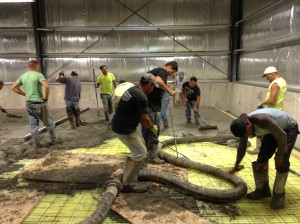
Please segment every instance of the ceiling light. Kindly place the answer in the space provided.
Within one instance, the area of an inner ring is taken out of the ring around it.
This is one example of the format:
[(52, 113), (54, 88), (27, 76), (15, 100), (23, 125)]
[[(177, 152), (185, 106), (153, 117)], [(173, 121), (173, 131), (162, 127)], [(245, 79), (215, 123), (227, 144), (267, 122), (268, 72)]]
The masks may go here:
[(30, 2), (35, 2), (35, 0), (0, 0), (0, 3), (15, 3)]

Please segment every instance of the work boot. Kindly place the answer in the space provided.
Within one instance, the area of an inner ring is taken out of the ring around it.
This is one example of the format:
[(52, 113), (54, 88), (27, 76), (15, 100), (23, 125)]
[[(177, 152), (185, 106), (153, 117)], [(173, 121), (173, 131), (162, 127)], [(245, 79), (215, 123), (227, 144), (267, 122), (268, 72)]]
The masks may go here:
[(109, 122), (109, 116), (108, 112), (105, 112), (105, 121)]
[(249, 199), (253, 200), (257, 200), (263, 198), (272, 196), (271, 195), (271, 193), (269, 185), (268, 166), (268, 162), (262, 163), (253, 162), (252, 165), (254, 178), (256, 187), (255, 191), (248, 193), (246, 197)]
[(261, 139), (260, 138), (256, 138), (256, 148), (253, 150), (247, 150), (248, 153), (252, 155), (255, 155), (259, 153), (260, 151)]
[(36, 131), (36, 133), (32, 135), (32, 139), (34, 147), (36, 148), (40, 148), (42, 146), (39, 140), (38, 131)]
[(165, 162), (165, 161), (160, 159), (158, 156), (158, 145), (156, 144), (151, 144), (150, 146), (149, 144), (148, 151), (148, 162), (152, 164), (164, 164)]
[(145, 157), (138, 161), (135, 161), (128, 157), (126, 161), (126, 163), (123, 175), (123, 188), (122, 192), (127, 193), (139, 193), (144, 192), (148, 190), (148, 186), (147, 185), (142, 183), (138, 183), (138, 178), (139, 172), (142, 166), (147, 162), (147, 158)]
[(66, 110), (69, 121), (72, 129), (75, 129), (76, 128), (74, 118), (74, 114), (72, 108), (73, 107), (68, 107), (70, 106), (66, 107)]
[(273, 196), (271, 201), (270, 206), (272, 209), (280, 209), (284, 207), (285, 195), (285, 187), (288, 176), (288, 172), (283, 173), (279, 173), (277, 170), (276, 175), (276, 176), (273, 188)]
[(191, 123), (191, 119), (189, 118), (188, 117), (186, 123), (190, 124)]
[(55, 133), (54, 129), (49, 129), (48, 132), (50, 139), (49, 145), (54, 145), (58, 143)]
[(80, 127), (81, 122), (80, 117), (80, 115), (75, 115), (75, 119), (76, 127)]
[(75, 116), (75, 121), (76, 127), (80, 127), (81, 122), (80, 117), (80, 109), (75, 109), (75, 114), (74, 112)]
[(168, 121), (167, 119), (163, 119), (163, 122), (164, 128), (169, 128)]

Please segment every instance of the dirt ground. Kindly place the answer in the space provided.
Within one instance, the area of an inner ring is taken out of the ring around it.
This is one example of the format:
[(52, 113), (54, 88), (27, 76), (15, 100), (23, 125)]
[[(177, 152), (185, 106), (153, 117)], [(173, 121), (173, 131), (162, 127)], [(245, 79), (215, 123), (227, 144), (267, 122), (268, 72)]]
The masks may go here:
[[(23, 159), (38, 159), (46, 157), (46, 155), (54, 151), (65, 151), (76, 148), (91, 148), (99, 145), (108, 139), (115, 138), (115, 134), (111, 130), (107, 122), (105, 122), (101, 110), (99, 118), (97, 109), (90, 109), (81, 115), (82, 120), (86, 125), (72, 130), (68, 121), (63, 123), (56, 127), (56, 135), (60, 140), (60, 144), (52, 145), (48, 144), (49, 138), (46, 132), (40, 135), (43, 147), (36, 150), (33, 146), (31, 140), (25, 141), (23, 137), (29, 134), (29, 128), (27, 115), (25, 110), (20, 110), (8, 111), (12, 114), (22, 116), (22, 118), (14, 118), (4, 113), (0, 113), (0, 130), (1, 134), (0, 145), (0, 174), (10, 171), (18, 170), (23, 166), (16, 163)], [(167, 129), (162, 128), (161, 135), (181, 137), (195, 135), (214, 135), (218, 133), (229, 133), (228, 124), (231, 122), (232, 118), (225, 114), (214, 108), (205, 108), (201, 109), (201, 113), (206, 122), (212, 125), (218, 124), (218, 129), (214, 130), (203, 130), (199, 131), (199, 126), (194, 123), (190, 124), (185, 124), (184, 107), (169, 109), (169, 123), (170, 127)], [(23, 187), (28, 190), (29, 189), (33, 192), (37, 191), (39, 196), (42, 193), (63, 193), (72, 194), (75, 190), (96, 188), (98, 185), (94, 183), (70, 183), (63, 181), (59, 183), (43, 182), (33, 182)], [(21, 188), (17, 185), (18, 177), (9, 180), (0, 178), (0, 190), (7, 190), (12, 194)], [(54, 121), (64, 118), (66, 115), (65, 109), (50, 111)], [(28, 195), (24, 195), (22, 199), (22, 195), (18, 195), (18, 204), (22, 205), (28, 203)], [(9, 206), (16, 207), (16, 203), (5, 203), (5, 206)], [(193, 207), (194, 200), (190, 200), (191, 204), (185, 207)], [(6, 202), (10, 197), (13, 202), (14, 198), (10, 196), (5, 197)], [(5, 220), (9, 223), (19, 223), (11, 220)], [(172, 168), (168, 168), (169, 172), (172, 172)], [(1, 199), (0, 202), (3, 206), (3, 202)], [(37, 202), (33, 199), (32, 203)], [(1, 213), (4, 211), (1, 209)]]

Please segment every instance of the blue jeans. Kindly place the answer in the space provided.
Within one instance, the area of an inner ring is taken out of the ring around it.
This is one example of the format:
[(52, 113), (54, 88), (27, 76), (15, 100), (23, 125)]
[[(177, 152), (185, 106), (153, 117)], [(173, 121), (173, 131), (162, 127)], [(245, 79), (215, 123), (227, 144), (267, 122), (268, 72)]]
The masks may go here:
[(145, 142), (141, 135), (136, 131), (128, 135), (117, 134), (117, 136), (121, 142), (129, 148), (132, 154), (131, 159), (137, 161), (139, 161), (147, 156), (147, 150), (145, 144)]
[[(191, 110), (193, 110), (194, 106), (196, 102), (197, 101), (188, 101), (186, 104), (185, 113), (186, 119), (191, 120)], [(194, 112), (194, 118), (196, 119), (198, 117)], [(198, 113), (200, 113), (199, 108), (198, 106), (197, 110), (198, 108)]]
[[(29, 119), (30, 132), (33, 137), (37, 135), (39, 127), (39, 120), (43, 121), (42, 120), (42, 109), (43, 104), (33, 104), (29, 102), (26, 102), (26, 108), (28, 113)], [(55, 123), (53, 121), (50, 117), (49, 112), (48, 113), (48, 121), (47, 130), (51, 139), (51, 140), (55, 140), (56, 138), (54, 131), (55, 127)]]
[(162, 120), (167, 120), (167, 112), (170, 100), (170, 97), (169, 93), (165, 92), (164, 93), (162, 97), (161, 104), (161, 116)]
[(158, 127), (158, 130), (157, 135), (153, 134), (150, 130), (147, 129), (142, 126), (142, 136), (143, 136), (147, 149), (149, 146), (150, 145), (155, 145), (159, 143), (158, 139), (160, 131), (160, 112), (155, 112), (148, 108), (147, 111), (147, 113), (152, 123)]
[(106, 117), (108, 117), (110, 113), (111, 114), (113, 111), (113, 109), (112, 96), (109, 94), (100, 93), (100, 97), (102, 101), (103, 105), (104, 112)]
[(71, 101), (69, 100), (65, 100), (65, 103), (66, 107), (71, 107), (75, 109), (76, 111), (80, 110), (79, 106), (79, 102)]

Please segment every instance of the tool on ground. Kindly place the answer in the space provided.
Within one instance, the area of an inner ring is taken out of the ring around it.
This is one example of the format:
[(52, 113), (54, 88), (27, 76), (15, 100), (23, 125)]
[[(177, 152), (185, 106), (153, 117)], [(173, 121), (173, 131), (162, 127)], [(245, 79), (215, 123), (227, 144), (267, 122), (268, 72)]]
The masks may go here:
[(96, 87), (96, 80), (95, 71), (93, 68), (93, 76), (94, 84), (96, 99), (97, 105), (98, 115), (100, 118), (100, 112), (98, 100), (98, 95)]
[(7, 117), (17, 118), (21, 118), (24, 116), (20, 116), (12, 114), (6, 111), (6, 109), (2, 108), (1, 110), (4, 114), (5, 112)]
[(292, 169), (289, 169), (290, 172), (297, 175), (298, 176), (300, 176), (300, 172), (298, 172)]
[(206, 126), (201, 126), (200, 125), (199, 130), (211, 129), (215, 129), (219, 128), (215, 125), (210, 125), (205, 122), (197, 111), (195, 111), (193, 112), (197, 115), (196, 116), (200, 118), (205, 125)]
[(171, 122), (171, 126), (174, 139), (174, 143), (176, 151), (177, 157), (178, 159), (178, 154), (177, 145), (175, 133), (174, 129), (173, 120), (172, 111), (170, 103), (169, 104), (170, 117), (171, 119), (170, 118)]
[(48, 112), (47, 103), (45, 103), (47, 102), (43, 103), (41, 109), (42, 115), (42, 119), (44, 126), (47, 126), (48, 124)]

